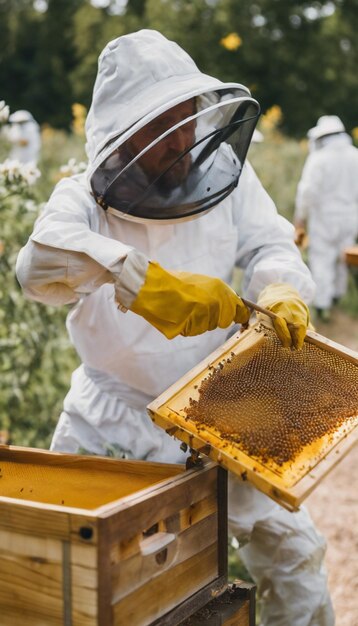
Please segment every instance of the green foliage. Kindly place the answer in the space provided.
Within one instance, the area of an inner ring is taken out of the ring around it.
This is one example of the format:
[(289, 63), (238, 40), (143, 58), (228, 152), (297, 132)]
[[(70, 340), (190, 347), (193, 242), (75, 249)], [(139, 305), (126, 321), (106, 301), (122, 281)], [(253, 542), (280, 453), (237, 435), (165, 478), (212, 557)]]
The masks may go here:
[(25, 244), (32, 229), (33, 222), (41, 207), (33, 183), (37, 173), (26, 165), (18, 168), (6, 163), (0, 164), (0, 209), (2, 228), (0, 247), (0, 272), (2, 277), (0, 291), (1, 308), (0, 314), (0, 430), (10, 431), (12, 443), (36, 447), (48, 447), (61, 407), (63, 398), (69, 385), (70, 374), (77, 360), (66, 336), (64, 328), (66, 309), (60, 310), (25, 300), (15, 277), (15, 267), (17, 255), (21, 246)]
[(249, 149), (248, 158), (259, 176), (260, 180), (267, 191), (274, 201), (280, 213), (290, 220), (293, 218), (294, 204), (297, 187), (301, 174), (304, 162), (307, 156), (307, 147), (306, 142), (300, 143), (292, 139), (285, 137), (276, 131), (271, 133), (266, 133), (264, 141), (258, 144), (251, 144)]
[(71, 82), (73, 89), (73, 101), (79, 102), (85, 105), (88, 110), (91, 103), (92, 91), (97, 70), (98, 58), (101, 51), (109, 41), (127, 32), (120, 16), (112, 16), (110, 19), (105, 11), (97, 9), (85, 3), (79, 9), (74, 16), (74, 43), (79, 61), (73, 69), (71, 73)]
[(353, 318), (358, 319), (358, 268), (353, 266), (350, 270), (349, 280), (347, 293), (342, 299), (340, 303), (340, 308)]
[(1, 5), (2, 16), (5, 21), (2, 27), (8, 45), (6, 49), (2, 47), (0, 73), (0, 81), (3, 86), (3, 95), (13, 110), (28, 108), (39, 122), (50, 122), (53, 127), (69, 128), (71, 120), (71, 105), (73, 101), (74, 86), (71, 79), (71, 74), (78, 62), (74, 41), (74, 19), (76, 12), (85, 0), (48, 0), (47, 12), (39, 13), (33, 9), (32, 3), (25, 1), (10, 2), (6, 0)]
[(41, 156), (39, 164), (39, 168), (42, 174), (36, 184), (36, 191), (39, 198), (46, 200), (50, 195), (54, 186), (61, 177), (60, 167), (73, 158), (78, 162), (86, 159), (84, 141), (84, 137), (46, 127), (42, 132), (41, 137), (42, 141)]

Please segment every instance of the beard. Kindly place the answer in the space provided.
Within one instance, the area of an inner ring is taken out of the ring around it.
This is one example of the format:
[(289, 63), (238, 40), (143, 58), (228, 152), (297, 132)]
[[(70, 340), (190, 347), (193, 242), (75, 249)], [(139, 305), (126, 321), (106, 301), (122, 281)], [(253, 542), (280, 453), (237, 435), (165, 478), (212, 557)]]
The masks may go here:
[(190, 171), (192, 160), (190, 154), (187, 154), (177, 160), (177, 161), (174, 160), (172, 165), (168, 166), (168, 169), (162, 173), (156, 183), (157, 190), (167, 193), (182, 185), (187, 178)]

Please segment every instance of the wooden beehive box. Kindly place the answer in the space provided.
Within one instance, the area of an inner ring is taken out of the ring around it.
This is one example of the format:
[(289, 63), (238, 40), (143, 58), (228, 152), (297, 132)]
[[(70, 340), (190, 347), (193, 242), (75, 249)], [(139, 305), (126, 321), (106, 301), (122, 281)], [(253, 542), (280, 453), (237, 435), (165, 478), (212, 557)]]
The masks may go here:
[[(235, 335), (163, 393), (147, 407), (152, 420), (170, 434), (180, 439), (193, 449), (206, 455), (242, 479), (250, 482), (267, 495), (290, 510), (295, 510), (321, 480), (355, 444), (358, 421), (358, 405), (356, 414), (348, 419), (336, 430), (323, 435), (304, 447), (292, 460), (279, 464), (271, 458), (264, 459), (247, 453), (240, 445), (235, 443), (214, 425), (209, 426), (194, 420), (188, 414), (187, 407), (199, 400), (201, 384), (210, 377), (210, 373), (223, 368), (223, 363), (230, 360), (234, 356), (260, 347), (265, 340), (265, 329), (257, 323), (243, 333)], [(305, 341), (319, 348), (325, 354), (334, 354), (353, 365), (354, 377), (358, 389), (358, 354), (309, 330)], [(260, 407), (256, 416), (260, 424)]]
[(226, 473), (211, 462), (187, 471), (184, 466), (71, 455), (0, 445), (0, 626), (146, 626), (153, 623), (174, 626), (203, 605), (216, 593), (225, 589), (227, 566), (226, 490)]

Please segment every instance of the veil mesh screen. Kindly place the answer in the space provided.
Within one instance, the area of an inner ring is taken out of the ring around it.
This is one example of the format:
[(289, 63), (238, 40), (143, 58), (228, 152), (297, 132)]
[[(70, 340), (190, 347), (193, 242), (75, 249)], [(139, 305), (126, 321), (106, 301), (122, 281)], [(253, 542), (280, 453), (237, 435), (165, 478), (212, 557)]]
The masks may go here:
[(358, 415), (358, 367), (343, 357), (306, 342), (301, 352), (283, 348), (273, 331), (265, 330), (263, 341), (258, 343), (238, 354), (231, 353), (230, 357), (211, 370), (200, 386), (198, 400), (190, 398), (189, 405), (184, 410), (187, 417), (198, 424), (216, 428), (225, 439), (235, 443), (245, 452), (265, 462), (271, 460), (280, 465), (295, 458), (305, 446), (326, 435), (330, 435), (351, 418)]

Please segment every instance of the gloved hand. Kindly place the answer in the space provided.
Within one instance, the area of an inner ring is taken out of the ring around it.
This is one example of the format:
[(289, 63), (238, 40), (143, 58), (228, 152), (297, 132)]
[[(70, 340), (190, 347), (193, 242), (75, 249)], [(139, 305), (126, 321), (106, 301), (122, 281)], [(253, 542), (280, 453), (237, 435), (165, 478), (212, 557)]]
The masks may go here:
[(250, 316), (250, 311), (235, 292), (226, 284), (222, 280), (199, 274), (194, 274), (187, 272), (165, 270), (157, 262), (149, 262), (144, 283), (139, 290), (134, 300), (128, 307), (132, 311), (143, 317), (169, 339), (173, 338), (178, 335), (193, 336), (218, 327), (225, 328), (233, 322), (247, 323)]
[(297, 290), (287, 284), (279, 283), (275, 283), (267, 286), (260, 294), (257, 302), (261, 306), (277, 314), (279, 318), (275, 320), (268, 317), (261, 313), (256, 314), (258, 319), (271, 324), (274, 328), (284, 348), (293, 346), (298, 349), (302, 348), (307, 329), (310, 322), (309, 308), (301, 299)]

